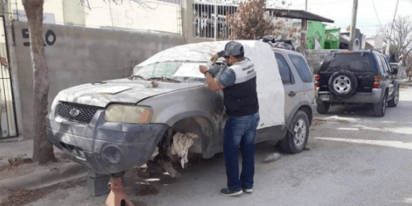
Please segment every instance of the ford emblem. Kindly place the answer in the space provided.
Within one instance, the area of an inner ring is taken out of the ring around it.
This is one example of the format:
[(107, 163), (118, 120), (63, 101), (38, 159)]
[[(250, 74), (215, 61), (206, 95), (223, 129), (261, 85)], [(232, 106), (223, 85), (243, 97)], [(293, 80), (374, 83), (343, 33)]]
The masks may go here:
[(73, 117), (75, 117), (79, 115), (80, 114), (80, 110), (75, 108), (74, 108), (70, 110), (69, 114)]

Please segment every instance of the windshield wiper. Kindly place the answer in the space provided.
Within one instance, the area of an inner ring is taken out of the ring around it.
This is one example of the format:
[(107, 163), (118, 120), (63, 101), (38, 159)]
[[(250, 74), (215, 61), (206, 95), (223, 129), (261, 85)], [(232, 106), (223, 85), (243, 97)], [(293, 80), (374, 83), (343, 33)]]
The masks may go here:
[(149, 80), (140, 75), (130, 75), (132, 76), (128, 77), (129, 80), (133, 80), (135, 78), (139, 78), (145, 80)]
[(180, 81), (172, 78), (164, 77), (152, 77), (146, 80), (152, 80), (157, 79), (171, 81), (178, 83), (180, 83)]
[(99, 81), (91, 83), (92, 85), (99, 84), (105, 84), (108, 82), (102, 81)]

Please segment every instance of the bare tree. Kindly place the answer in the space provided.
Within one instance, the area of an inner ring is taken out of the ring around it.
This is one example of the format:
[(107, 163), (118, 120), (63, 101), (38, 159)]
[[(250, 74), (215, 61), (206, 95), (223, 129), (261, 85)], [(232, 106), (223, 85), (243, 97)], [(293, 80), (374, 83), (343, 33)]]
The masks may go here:
[(254, 39), (258, 37), (263, 37), (263, 36), (272, 34), (275, 28), (274, 23), (265, 17), (266, 10), (265, 7), (265, 0), (251, 0), (240, 4), (238, 8), (236, 13), (232, 15), (228, 15), (227, 22), (228, 25), (231, 26), (232, 32), (230, 38), (233, 39)]
[(45, 121), (47, 113), (49, 84), (48, 69), (45, 54), (44, 44), (42, 36), (43, 6), (45, 0), (23, 0), (23, 4), (26, 14), (28, 20), (30, 36), (30, 47), (33, 71), (33, 120), (33, 127), (34, 131), (33, 138), (33, 160), (37, 162), (43, 163), (51, 161), (56, 161), (53, 150), (53, 145), (47, 140), (46, 129), (46, 123)]
[(411, 16), (401, 16), (396, 18), (394, 22), (383, 26), (379, 30), (384, 36), (384, 38), (387, 44), (389, 40), (391, 44), (390, 53), (391, 55), (395, 55), (395, 57), (400, 57), (401, 55), (405, 58), (402, 59), (402, 64), (405, 68), (407, 76), (411, 79), (412, 71), (411, 73), (412, 67), (408, 65), (412, 64), (412, 22)]
[(392, 23), (385, 25), (380, 28), (380, 32), (383, 33), (385, 41), (387, 42), (389, 40), (393, 46), (391, 49), (392, 54), (394, 54), (399, 57), (402, 53), (405, 57), (411, 53), (412, 49), (412, 20), (410, 16), (400, 16)]
[[(46, 133), (46, 121), (45, 121), (47, 113), (49, 85), (48, 68), (46, 58), (42, 32), (43, 32), (42, 24), (43, 18), (43, 8), (44, 0), (22, 0), (28, 21), (30, 40), (30, 47), (33, 71), (33, 115), (33, 156), (32, 158), (34, 162), (44, 163), (52, 161), (56, 161), (53, 150), (53, 145), (48, 141)], [(138, 3), (141, 6), (151, 8), (142, 0), (128, 0), (126, 1)], [(102, 0), (106, 2), (110, 1), (121, 4), (124, 0)], [(88, 0), (78, 0), (82, 3), (86, 3), (88, 6)]]

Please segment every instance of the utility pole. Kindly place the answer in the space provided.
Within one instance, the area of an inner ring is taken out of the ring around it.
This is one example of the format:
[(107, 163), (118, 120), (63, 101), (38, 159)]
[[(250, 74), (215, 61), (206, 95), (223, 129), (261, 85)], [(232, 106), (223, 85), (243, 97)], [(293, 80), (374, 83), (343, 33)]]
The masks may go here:
[(390, 53), (391, 40), (391, 36), (393, 27), (393, 23), (394, 23), (398, 7), (399, 0), (397, 0), (397, 3), (394, 16), (393, 21), (391, 27), (390, 35), (389, 36), (387, 40), (387, 42), (385, 54), (387, 54), (389, 57)]
[(305, 11), (307, 11), (308, 4), (308, 0), (305, 0)]
[[(301, 24), (301, 37), (300, 48), (301, 52), (305, 57), (306, 55), (306, 54), (305, 50), (307, 49), (306, 45), (307, 29), (307, 19), (302, 19)], [(307, 11), (307, 1), (309, 0), (304, 0), (306, 1), (305, 4), (305, 11)]]
[(356, 26), (357, 14), (358, 0), (354, 0), (353, 3), (352, 17), (352, 21), (350, 35), (350, 39), (349, 50), (353, 50), (355, 36)]

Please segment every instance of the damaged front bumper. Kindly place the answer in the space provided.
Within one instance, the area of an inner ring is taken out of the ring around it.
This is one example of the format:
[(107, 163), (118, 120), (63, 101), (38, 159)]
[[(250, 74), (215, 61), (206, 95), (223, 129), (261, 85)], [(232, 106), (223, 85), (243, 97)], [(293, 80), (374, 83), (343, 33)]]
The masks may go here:
[(48, 139), (57, 147), (69, 155), (71, 159), (99, 173), (106, 174), (113, 174), (125, 171), (133, 167), (142, 165), (148, 161), (156, 148), (158, 143), (168, 128), (166, 124), (129, 124), (110, 122), (104, 121), (104, 110), (98, 110), (90, 123), (79, 123), (67, 120), (57, 115), (53, 112), (48, 115), (47, 120), (47, 131)]

